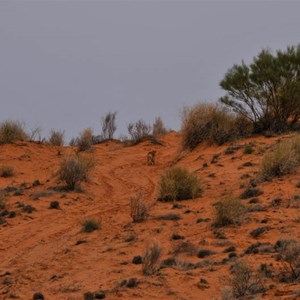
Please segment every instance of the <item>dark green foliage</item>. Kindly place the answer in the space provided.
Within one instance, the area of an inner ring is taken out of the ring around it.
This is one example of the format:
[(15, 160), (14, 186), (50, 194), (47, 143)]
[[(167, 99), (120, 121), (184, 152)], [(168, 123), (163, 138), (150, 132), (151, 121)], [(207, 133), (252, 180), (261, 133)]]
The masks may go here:
[(96, 230), (100, 227), (98, 222), (94, 220), (90, 219), (86, 220), (85, 220), (82, 225), (82, 230), (87, 233), (88, 233), (92, 232)]
[(49, 208), (52, 209), (59, 209), (60, 205), (59, 206), (59, 201), (51, 201), (50, 204)]
[(15, 173), (14, 168), (8, 165), (3, 165), (0, 169), (0, 177), (9, 178), (7, 177), (12, 177)]
[(219, 100), (234, 111), (250, 120), (253, 124), (255, 133), (267, 130), (277, 131), (281, 131), (296, 123), (299, 119), (300, 113), (300, 45), (296, 47), (288, 47), (286, 51), (277, 51), (275, 55), (268, 50), (261, 51), (251, 64), (247, 65), (243, 62), (239, 65), (234, 65), (225, 75), (224, 79), (220, 82), (220, 86), (226, 91), (226, 95)]

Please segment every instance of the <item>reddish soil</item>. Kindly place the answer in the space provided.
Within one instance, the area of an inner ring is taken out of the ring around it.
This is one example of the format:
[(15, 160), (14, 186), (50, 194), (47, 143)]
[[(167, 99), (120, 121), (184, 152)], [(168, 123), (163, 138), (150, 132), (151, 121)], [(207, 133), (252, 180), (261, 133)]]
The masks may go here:
[[(4, 164), (14, 167), (16, 174), (12, 177), (0, 179), (0, 190), (9, 186), (18, 188), (16, 195), (14, 191), (7, 193), (7, 210), (16, 212), (16, 217), (6, 219), (0, 227), (0, 299), (32, 299), (35, 292), (42, 292), (46, 299), (83, 299), (86, 292), (104, 291), (107, 299), (221, 299), (222, 288), (229, 285), (230, 269), (235, 260), (221, 261), (229, 255), (223, 251), (230, 246), (235, 246), (236, 254), (256, 269), (263, 263), (273, 264), (273, 278), (264, 278), (266, 292), (256, 295), (256, 299), (297, 299), (300, 288), (298, 283), (281, 283), (278, 276), (283, 270), (282, 262), (276, 260), (276, 253), (243, 254), (247, 248), (258, 241), (275, 244), (278, 239), (294, 239), (300, 241), (300, 200), (291, 200), (299, 194), (300, 171), (257, 185), (263, 192), (257, 204), (250, 204), (249, 199), (241, 200), (248, 208), (259, 204), (265, 210), (249, 212), (241, 225), (227, 226), (216, 231), (212, 226), (214, 215), (214, 203), (223, 199), (227, 195), (239, 196), (257, 175), (263, 152), (280, 139), (285, 139), (289, 136), (266, 137), (255, 137), (220, 146), (199, 145), (193, 152), (182, 152), (180, 148), (180, 133), (172, 132), (159, 139), (162, 145), (157, 145), (148, 140), (135, 146), (126, 147), (121, 143), (112, 141), (97, 145), (89, 155), (94, 157), (96, 164), (88, 182), (82, 184), (83, 192), (65, 192), (48, 189), (62, 185), (56, 175), (60, 161), (66, 153), (75, 152), (76, 148), (68, 147), (59, 148), (35, 143), (20, 143), (0, 146), (0, 166)], [(157, 202), (159, 176), (172, 165), (184, 166), (197, 174), (204, 187), (204, 194), (197, 199), (178, 202), (180, 208), (173, 208), (173, 203)], [(162, 268), (153, 276), (143, 276), (141, 265), (132, 263), (133, 256), (142, 255), (146, 244), (150, 238), (155, 238), (162, 245), (162, 260), (175, 256), (180, 263), (175, 267)], [(140, 223), (133, 223), (130, 215), (129, 198), (138, 192), (142, 192), (146, 202), (151, 207), (148, 219)], [(82, 222), (90, 217), (101, 222), (101, 228), (91, 233), (84, 233), (81, 229)], [(146, 155), (152, 149), (157, 150), (157, 163), (153, 166), (147, 166)], [(250, 231), (263, 226), (271, 226), (270, 230), (255, 238), (250, 235)], [(181, 220), (158, 220), (157, 217), (169, 213), (180, 214)], [(211, 249), (216, 254), (203, 258), (198, 258), (195, 252), (201, 249)], [(138, 285), (132, 288), (121, 286), (123, 281), (136, 277)], [(188, 251), (175, 255), (176, 250), (183, 243), (190, 245)], [(60, 209), (49, 209), (49, 203), (54, 200), (60, 201)], [(254, 153), (244, 154), (245, 146), (253, 142)], [(22, 210), (22, 203), (34, 207), (35, 211), (28, 213)], [(187, 263), (202, 263), (200, 267), (188, 269)], [(180, 234), (185, 239), (171, 240), (172, 233)], [(238, 146), (230, 154), (224, 154), (229, 147)], [(276, 198), (282, 199), (278, 206), (271, 203)], [(37, 179), (41, 185), (33, 184)], [(227, 239), (220, 239), (222, 234)]]

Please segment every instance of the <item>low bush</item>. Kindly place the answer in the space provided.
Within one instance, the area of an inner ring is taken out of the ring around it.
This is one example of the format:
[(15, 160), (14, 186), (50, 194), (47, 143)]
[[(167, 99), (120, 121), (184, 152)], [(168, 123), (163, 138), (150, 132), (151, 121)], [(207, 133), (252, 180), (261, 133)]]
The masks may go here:
[(287, 141), (283, 141), (278, 144), (274, 147), (273, 151), (265, 154), (262, 160), (260, 171), (260, 175), (263, 180), (270, 180), (275, 177), (279, 177), (288, 174), (292, 172), (299, 166), (300, 162), (300, 138), (297, 136)]
[(14, 176), (15, 173), (14, 168), (8, 165), (3, 165), (0, 169), (0, 177), (2, 177), (6, 178)]
[(88, 128), (84, 130), (80, 133), (80, 135), (77, 140), (77, 144), (79, 149), (79, 151), (89, 151), (92, 149), (93, 141), (93, 130), (90, 128)]
[(285, 276), (285, 278), (291, 281), (296, 281), (300, 280), (300, 243), (294, 240), (284, 240), (279, 242), (279, 252), (281, 256), (283, 265), (285, 271), (288, 276)]
[(151, 126), (144, 121), (142, 120), (138, 120), (137, 122), (133, 122), (128, 124), (128, 132), (133, 142), (137, 143), (143, 139), (149, 136), (151, 131)]
[(196, 175), (181, 167), (174, 167), (167, 170), (161, 177), (159, 185), (159, 194), (160, 192), (159, 200), (164, 201), (184, 200), (189, 199), (193, 199), (197, 197), (201, 194), (203, 190), (201, 185)]
[(233, 265), (232, 270), (233, 277), (229, 281), (231, 285), (232, 289), (232, 293), (235, 298), (239, 299), (243, 299), (248, 296), (263, 292), (265, 291), (262, 278), (258, 273), (254, 271), (243, 261), (239, 260)]
[(133, 222), (140, 222), (146, 219), (148, 215), (148, 209), (145, 203), (144, 202), (143, 197), (141, 193), (138, 193), (136, 196), (132, 197), (129, 199), (130, 205), (130, 214), (133, 220)]
[(162, 120), (161, 117), (157, 117), (156, 116), (155, 121), (153, 124), (152, 134), (154, 137), (158, 137), (163, 135), (167, 133), (167, 129), (166, 129)]
[(64, 131), (51, 130), (49, 139), (48, 141), (50, 145), (55, 146), (63, 146), (64, 144)]
[(192, 150), (199, 144), (202, 142), (206, 142), (210, 144), (216, 144), (220, 145), (232, 140), (251, 134), (252, 130), (250, 123), (243, 118), (227, 112), (225, 109), (213, 104), (209, 104), (201, 103), (203, 104), (198, 104), (191, 108), (185, 108), (183, 112), (182, 121), (182, 141), (183, 147)]
[(90, 157), (79, 155), (71, 155), (66, 157), (61, 161), (59, 172), (58, 170), (59, 179), (65, 182), (68, 190), (73, 190), (79, 187), (80, 183), (87, 180), (88, 176), (88, 174), (93, 167), (94, 166), (94, 162)]
[(239, 224), (241, 221), (246, 211), (246, 207), (242, 204), (240, 199), (232, 197), (229, 197), (222, 201), (215, 204), (215, 218), (213, 224), (213, 226), (218, 227), (226, 226), (232, 224)]
[(96, 221), (92, 219), (88, 219), (84, 221), (82, 225), (82, 231), (87, 232), (85, 233), (89, 233), (92, 232), (100, 228), (99, 222)]
[(158, 270), (159, 268), (159, 262), (161, 255), (161, 247), (158, 242), (157, 240), (153, 239), (147, 243), (142, 260), (142, 271), (144, 275), (151, 275), (155, 274)]
[(24, 141), (28, 140), (28, 134), (25, 132), (23, 124), (17, 121), (14, 121), (8, 120), (1, 123), (0, 124), (0, 144), (3, 144), (12, 143), (16, 141)]
[(72, 138), (70, 141), (69, 145), (72, 146), (77, 146), (79, 151), (88, 151), (92, 150), (92, 145), (94, 144), (94, 140), (95, 138), (93, 135), (93, 131), (91, 128), (87, 128), (82, 131), (77, 138)]

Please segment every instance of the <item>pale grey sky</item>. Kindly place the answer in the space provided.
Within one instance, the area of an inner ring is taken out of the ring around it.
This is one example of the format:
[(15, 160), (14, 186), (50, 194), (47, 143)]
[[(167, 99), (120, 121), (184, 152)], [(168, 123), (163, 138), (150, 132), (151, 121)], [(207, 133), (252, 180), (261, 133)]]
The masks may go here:
[(223, 94), (219, 87), (219, 83), (228, 69), (235, 63), (240, 63), (243, 58), (248, 63), (262, 48), (284, 49), (289, 45), (297, 45), (300, 41), (300, 1), (171, 1), (125, 1), (87, 1), (60, 0), (46, 1), (10, 1), (0, 0), (0, 121), (10, 119), (26, 121), (28, 127), (41, 126), (44, 130), (42, 135), (47, 136), (51, 128), (65, 130), (68, 138), (75, 136), (85, 127), (93, 127), (96, 134), (100, 132), (100, 118), (109, 111), (117, 111), (118, 133), (127, 133), (127, 124), (140, 118), (151, 123), (158, 114), (162, 117), (167, 127), (178, 130), (180, 126), (179, 112), (183, 105), (190, 105), (202, 100), (211, 101), (216, 100)]

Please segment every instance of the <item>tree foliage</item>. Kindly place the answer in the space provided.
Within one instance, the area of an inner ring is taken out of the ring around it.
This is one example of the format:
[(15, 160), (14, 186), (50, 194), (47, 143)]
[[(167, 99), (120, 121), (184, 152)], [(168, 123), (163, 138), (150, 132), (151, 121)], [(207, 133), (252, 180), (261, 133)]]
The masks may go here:
[(252, 63), (247, 65), (243, 62), (239, 65), (235, 65), (225, 74), (224, 79), (220, 82), (220, 86), (226, 91), (226, 95), (219, 100), (223, 103), (228, 106), (241, 115), (249, 119), (253, 124), (256, 132), (267, 130), (281, 131), (296, 123), (300, 117), (300, 45), (296, 46), (287, 47), (286, 51), (278, 51), (274, 54), (269, 50), (263, 50), (254, 58)]

